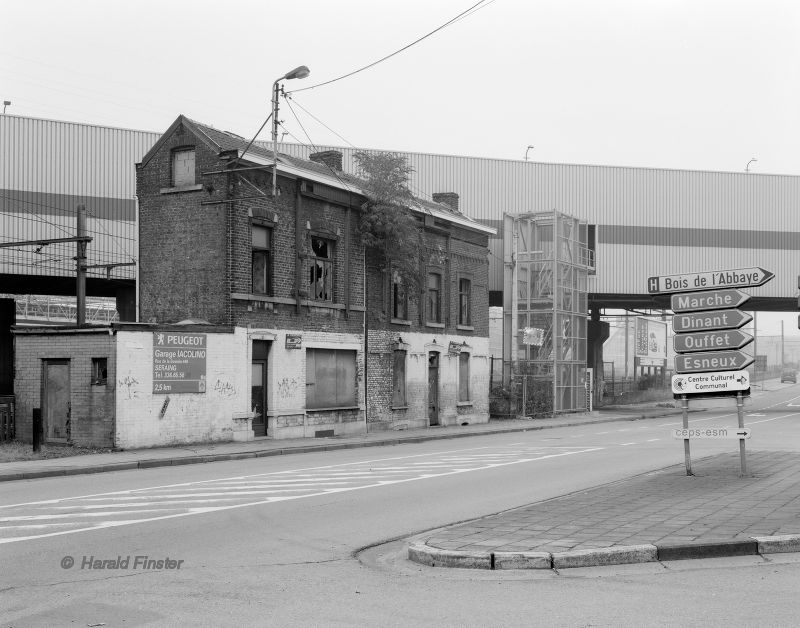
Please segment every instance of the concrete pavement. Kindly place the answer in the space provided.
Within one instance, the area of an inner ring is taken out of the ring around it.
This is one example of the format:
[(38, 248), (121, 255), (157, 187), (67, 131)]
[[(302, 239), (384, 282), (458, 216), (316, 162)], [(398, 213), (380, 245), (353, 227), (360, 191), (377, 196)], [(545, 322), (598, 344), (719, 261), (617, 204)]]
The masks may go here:
[(687, 476), (683, 464), (427, 533), (409, 544), (409, 559), (431, 566), (495, 569), (554, 569), (632, 563), (800, 551), (800, 453), (790, 452), (755, 451), (747, 453), (747, 477), (739, 477), (739, 453), (727, 453), (692, 461), (693, 476)]

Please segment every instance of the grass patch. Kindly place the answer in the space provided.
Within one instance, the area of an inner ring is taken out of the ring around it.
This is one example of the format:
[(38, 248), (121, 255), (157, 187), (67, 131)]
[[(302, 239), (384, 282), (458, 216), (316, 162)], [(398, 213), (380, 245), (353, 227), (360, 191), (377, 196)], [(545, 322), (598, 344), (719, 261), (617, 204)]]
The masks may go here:
[(39, 452), (34, 452), (31, 444), (17, 441), (0, 442), (0, 463), (7, 462), (34, 460), (41, 460), (90, 454), (105, 453), (112, 451), (110, 448), (102, 448), (84, 447), (72, 445), (52, 445), (42, 444)]

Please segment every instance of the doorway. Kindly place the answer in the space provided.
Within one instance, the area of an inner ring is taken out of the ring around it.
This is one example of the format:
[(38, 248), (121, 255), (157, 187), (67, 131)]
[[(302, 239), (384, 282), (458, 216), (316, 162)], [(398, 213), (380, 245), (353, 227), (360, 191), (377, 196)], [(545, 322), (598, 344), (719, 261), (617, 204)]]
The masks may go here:
[(42, 412), (44, 427), (45, 440), (49, 442), (69, 442), (71, 435), (70, 368), (70, 361), (65, 359), (58, 360), (43, 360), (43, 405)]
[(439, 352), (429, 352), (428, 377), (428, 414), (430, 427), (439, 425), (439, 405), (438, 400), (439, 378)]
[(267, 402), (268, 397), (267, 374), (268, 370), (267, 366), (270, 341), (254, 340), (252, 349), (251, 380), (251, 406), (253, 413), (252, 425), (255, 437), (267, 436), (268, 428), (267, 411), (268, 407)]

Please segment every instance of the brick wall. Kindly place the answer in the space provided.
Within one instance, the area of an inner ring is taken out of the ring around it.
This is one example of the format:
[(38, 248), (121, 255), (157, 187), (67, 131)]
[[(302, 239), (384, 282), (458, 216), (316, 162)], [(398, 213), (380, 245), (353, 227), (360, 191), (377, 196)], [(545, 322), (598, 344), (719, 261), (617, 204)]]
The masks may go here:
[[(227, 195), (227, 175), (202, 176), (203, 172), (218, 170), (221, 163), (216, 155), (187, 129), (179, 127), (168, 137), (161, 148), (146, 165), (137, 167), (137, 194), (139, 199), (140, 293), (140, 321), (145, 322), (174, 323), (189, 318), (201, 318), (215, 324), (228, 324), (227, 301), (228, 284), (227, 249), (227, 204), (201, 205), (202, 202), (219, 200)], [(195, 180), (208, 189), (162, 193), (162, 190), (172, 190), (171, 163), (173, 149), (190, 146), (195, 148)]]
[[(372, 251), (366, 254), (368, 303), (367, 318), (367, 386), (369, 391), (367, 412), (368, 430), (373, 431), (428, 426), (428, 357), (431, 351), (440, 351), (439, 388), (440, 421), (444, 424), (484, 422), (488, 420), (489, 360), (487, 355), (489, 330), (487, 236), (450, 225), (449, 232), (440, 228), (425, 232), (426, 258), (425, 269), (420, 278), (420, 293), (409, 296), (407, 321), (392, 320), (391, 284), (390, 273), (381, 267), (380, 259)], [(424, 311), (428, 269), (442, 273), (442, 326), (429, 326)], [(406, 372), (407, 408), (392, 408), (393, 388), (394, 349), (402, 346), (407, 347)], [(450, 341), (466, 347), (470, 357), (470, 403), (458, 403), (458, 357), (448, 355)], [(471, 280), (471, 325), (458, 325), (459, 305), (459, 281), (462, 277)]]
[[(43, 408), (43, 385), (44, 361), (48, 359), (68, 359), (70, 369), (71, 443), (84, 446), (110, 447), (114, 445), (116, 376), (115, 369), (115, 341), (106, 328), (99, 331), (28, 333), (15, 333), (15, 371), (16, 419), (19, 438), (26, 442), (32, 442), (32, 408)], [(92, 370), (92, 358), (107, 358), (107, 383), (103, 385), (93, 385), (91, 380)], [(46, 424), (43, 431), (47, 434)]]

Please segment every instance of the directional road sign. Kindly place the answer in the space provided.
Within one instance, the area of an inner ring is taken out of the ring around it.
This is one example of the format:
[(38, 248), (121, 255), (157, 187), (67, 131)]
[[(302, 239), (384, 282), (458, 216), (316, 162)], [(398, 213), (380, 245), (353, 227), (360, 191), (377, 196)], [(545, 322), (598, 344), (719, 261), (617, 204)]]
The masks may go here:
[(673, 342), (674, 350), (678, 353), (685, 353), (729, 349), (740, 349), (753, 341), (753, 336), (739, 330), (729, 330), (689, 333), (680, 333), (673, 336)]
[(711, 291), (673, 294), (671, 297), (671, 308), (675, 313), (684, 312), (692, 312), (708, 310), (715, 310), (739, 307), (749, 299), (751, 296), (734, 288)]
[(705, 330), (706, 331), (728, 329), (737, 329), (749, 322), (754, 318), (749, 314), (736, 309), (729, 309), (710, 312), (675, 314), (673, 318), (673, 330), (677, 333), (682, 333)]
[(672, 430), (673, 438), (678, 439), (715, 438), (749, 439), (751, 435), (751, 428), (715, 427), (708, 426), (700, 428), (680, 428)]
[(672, 375), (672, 390), (674, 394), (684, 394), (689, 395), (703, 393), (715, 393), (745, 391), (750, 387), (750, 376), (746, 370), (734, 371), (708, 372), (693, 374), (686, 374)]
[(648, 277), (648, 292), (652, 294), (668, 294), (672, 293), (704, 291), (717, 288), (753, 287), (763, 285), (774, 277), (773, 273), (759, 267), (682, 274), (667, 276)]
[(739, 351), (715, 351), (696, 354), (679, 355), (675, 357), (675, 371), (682, 374), (691, 373), (704, 373), (714, 371), (731, 371), (743, 369), (754, 362), (754, 358)]

